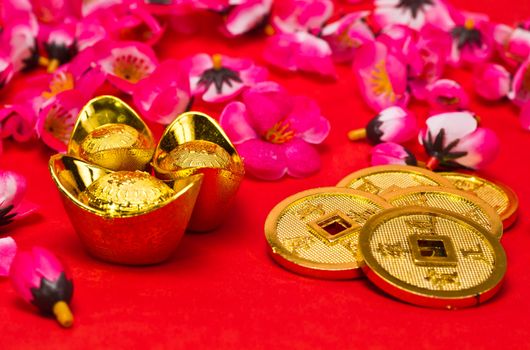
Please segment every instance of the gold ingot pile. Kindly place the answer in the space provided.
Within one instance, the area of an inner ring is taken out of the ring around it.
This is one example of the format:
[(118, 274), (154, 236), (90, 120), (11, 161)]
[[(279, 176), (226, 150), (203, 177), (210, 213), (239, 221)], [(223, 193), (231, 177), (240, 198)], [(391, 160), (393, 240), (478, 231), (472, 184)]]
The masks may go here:
[(348, 175), (335, 187), (319, 188), (298, 193), (280, 202), (270, 213), (265, 224), (265, 234), (275, 261), (295, 273), (329, 279), (348, 279), (365, 276), (382, 290), (404, 301), (423, 306), (452, 309), (480, 304), (492, 297), (500, 289), (506, 269), (506, 257), (500, 241), (504, 230), (515, 222), (518, 203), (515, 194), (508, 187), (473, 175), (461, 173), (435, 173), (419, 167), (387, 165), (367, 168)]
[(243, 162), (228, 138), (215, 120), (200, 112), (189, 112), (178, 116), (172, 124), (168, 126), (160, 142), (156, 144), (150, 130), (140, 117), (124, 102), (114, 96), (101, 96), (92, 100), (81, 110), (68, 146), (68, 155), (58, 154), (51, 157), (49, 164), (51, 175), (61, 194), (66, 211), (83, 244), (91, 254), (106, 261), (128, 264), (153, 264), (167, 259), (176, 248), (185, 230), (204, 231), (212, 230), (221, 225), (226, 213), (234, 199), (244, 174)]

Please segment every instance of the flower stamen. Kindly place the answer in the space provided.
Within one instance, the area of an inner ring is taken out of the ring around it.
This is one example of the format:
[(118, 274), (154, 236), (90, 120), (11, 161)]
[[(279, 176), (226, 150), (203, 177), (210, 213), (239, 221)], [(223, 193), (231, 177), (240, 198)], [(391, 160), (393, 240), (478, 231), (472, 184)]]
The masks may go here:
[(295, 132), (290, 129), (290, 123), (283, 121), (279, 121), (270, 129), (266, 133), (264, 137), (266, 141), (276, 144), (282, 144), (287, 142), (291, 140), (295, 136)]
[(55, 96), (61, 92), (68, 90), (74, 89), (74, 78), (72, 74), (67, 72), (61, 72), (55, 75), (52, 79), (49, 85), (49, 91), (45, 91), (41, 94), (44, 98), (48, 99)]
[(378, 96), (382, 95), (391, 102), (395, 102), (396, 98), (390, 79), (385, 66), (385, 61), (381, 60), (375, 65), (373, 70), (371, 71), (371, 75), (369, 79), (369, 83), (371, 86), (373, 93)]

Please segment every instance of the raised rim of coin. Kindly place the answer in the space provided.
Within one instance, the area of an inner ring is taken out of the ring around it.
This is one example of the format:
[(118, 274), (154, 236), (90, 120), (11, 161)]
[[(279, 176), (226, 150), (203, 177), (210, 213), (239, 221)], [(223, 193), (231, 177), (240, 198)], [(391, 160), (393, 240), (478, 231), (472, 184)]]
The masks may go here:
[[(505, 252), (499, 241), (494, 238), (485, 228), (462, 216), (449, 211), (437, 208), (411, 206), (407, 207), (389, 209), (374, 215), (364, 224), (359, 237), (359, 253), (364, 263), (362, 267), (363, 271), (369, 280), (381, 289), (396, 298), (415, 305), (437, 308), (453, 309), (474, 306), (484, 302), (492, 297), (501, 287), (507, 266)], [(495, 256), (495, 267), (489, 278), (479, 285), (464, 290), (452, 291), (427, 289), (412, 285), (392, 275), (380, 265), (372, 253), (370, 247), (371, 237), (379, 224), (404, 214), (413, 215), (428, 215), (442, 217), (456, 222), (480, 233), (492, 248)]]
[[(501, 239), (503, 232), (503, 225), (500, 217), (493, 207), (478, 197), (461, 190), (438, 186), (420, 186), (416, 187), (406, 188), (390, 192), (382, 196), (385, 199), (394, 206), (393, 202), (399, 198), (405, 197), (416, 193), (431, 192), (443, 193), (449, 196), (460, 197), (472, 203), (483, 211), (489, 221), (491, 229), (491, 233), (496, 239)], [(449, 209), (445, 209), (450, 211)]]
[(488, 184), (499, 191), (505, 193), (508, 198), (508, 204), (506, 209), (500, 213), (498, 213), (503, 223), (504, 230), (510, 227), (516, 222), (518, 213), (519, 204), (519, 200), (517, 195), (513, 189), (503, 183), (482, 177), (474, 174), (470, 174), (458, 172), (440, 172), (439, 174), (442, 176), (458, 176), (463, 177), (469, 179), (477, 179)]
[(335, 264), (318, 263), (302, 258), (298, 258), (286, 250), (277, 240), (277, 224), (280, 217), (285, 210), (308, 197), (312, 196), (341, 194), (351, 195), (363, 200), (369, 201), (385, 209), (393, 207), (381, 197), (365, 192), (347, 188), (329, 187), (321, 187), (303, 191), (290, 196), (281, 201), (272, 209), (268, 215), (264, 226), (266, 239), (269, 247), (269, 251), (273, 259), (280, 265), (290, 271), (307, 276), (328, 279), (351, 279), (361, 276), (362, 272), (358, 263), (353, 267), (351, 263)]
[(403, 165), (380, 165), (378, 166), (373, 166), (361, 169), (352, 173), (341, 179), (337, 185), (338, 187), (342, 187), (351, 188), (348, 186), (356, 180), (361, 178), (379, 173), (392, 172), (401, 172), (417, 174), (428, 178), (435, 182), (440, 186), (446, 186), (444, 187), (455, 188), (451, 181), (440, 175), (427, 169), (415, 166)]

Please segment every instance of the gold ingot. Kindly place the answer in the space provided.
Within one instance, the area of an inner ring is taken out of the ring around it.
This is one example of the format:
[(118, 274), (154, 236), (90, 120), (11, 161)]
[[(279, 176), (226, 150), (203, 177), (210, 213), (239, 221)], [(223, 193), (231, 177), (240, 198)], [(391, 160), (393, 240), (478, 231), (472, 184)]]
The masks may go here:
[(506, 257), (500, 242), (483, 227), (463, 216), (442, 209), (411, 206), (386, 210), (375, 215), (366, 222), (359, 235), (359, 260), (364, 262), (363, 270), (368, 279), (384, 291), (403, 301), (422, 306), (452, 309), (477, 305), (489, 299), (500, 289), (506, 270)]
[(112, 96), (99, 96), (88, 102), (82, 109), (72, 132), (68, 147), (68, 154), (82, 159), (90, 163), (112, 170), (144, 170), (151, 160), (154, 154), (155, 144), (151, 131), (134, 110), (121, 100)]
[(459, 189), (472, 194), (490, 205), (499, 215), (502, 221), (505, 230), (512, 226), (515, 222), (517, 218), (518, 206), (518, 198), (515, 192), (509, 187), (498, 182), (491, 181), (473, 174), (469, 174), (452, 172), (444, 172), (439, 174), (451, 181), (454, 186)]
[(275, 206), (266, 219), (265, 228), (265, 235), (270, 247), (271, 255), (276, 262), (285, 268), (293, 272), (314, 277), (330, 279), (349, 279), (359, 277), (362, 273), (357, 259), (358, 241), (359, 232), (366, 221), (373, 215), (392, 206), (384, 200), (373, 194), (345, 188), (329, 187), (323, 187), (304, 191), (287, 198)]
[(214, 229), (220, 225), (227, 216), (227, 211), (231, 206), (244, 175), (244, 168), (241, 158), (227, 136), (214, 119), (202, 113), (196, 112), (188, 112), (177, 117), (175, 121), (167, 127), (156, 149), (152, 165), (158, 177), (165, 180), (176, 180), (196, 174), (203, 174), (204, 176), (201, 189), (188, 228), (192, 231), (206, 231)]
[(352, 173), (341, 180), (337, 185), (339, 187), (345, 187), (359, 190), (382, 196), (396, 190), (418, 186), (441, 186), (454, 188), (450, 181), (443, 177), (433, 172), (426, 169), (414, 166), (398, 165), (383, 165), (365, 168)]
[(203, 175), (199, 174), (170, 183), (171, 187), (146, 173), (126, 171), (115, 172), (68, 155), (58, 154), (50, 158), (49, 167), (53, 179), (59, 190), (65, 208), (74, 228), (88, 252), (105, 261), (127, 264), (151, 264), (160, 262), (168, 258), (175, 250), (189, 222), (200, 188)]
[(466, 217), (487, 229), (495, 238), (500, 239), (503, 233), (503, 227), (501, 219), (495, 210), (489, 205), (481, 199), (466, 192), (455, 189), (438, 186), (419, 186), (390, 192), (384, 197), (389, 203), (396, 207), (417, 206), (433, 207), (443, 209), (457, 213)]

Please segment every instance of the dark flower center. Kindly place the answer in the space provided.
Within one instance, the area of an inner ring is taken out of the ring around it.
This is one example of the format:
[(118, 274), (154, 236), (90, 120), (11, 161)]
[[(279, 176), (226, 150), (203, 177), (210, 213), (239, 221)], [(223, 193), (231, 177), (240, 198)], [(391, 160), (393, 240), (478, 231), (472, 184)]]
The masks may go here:
[(429, 5), (433, 5), (433, 0), (400, 0), (399, 4), (396, 6), (399, 8), (403, 7), (404, 8), (410, 9), (412, 13), (412, 17), (415, 19), (417, 16), (418, 12), (422, 11), (424, 6)]
[(229, 68), (221, 66), (221, 55), (213, 55), (213, 67), (204, 71), (201, 76), (198, 82), (199, 85), (204, 85), (207, 91), (213, 83), (218, 94), (222, 93), (223, 85), (225, 84), (231, 87), (233, 82), (243, 83), (241, 79), (238, 72)]
[(461, 26), (457, 26), (451, 30), (451, 34), (453, 38), (457, 41), (458, 48), (461, 49), (466, 46), (480, 48), (482, 45), (482, 33), (477, 29), (476, 29), (472, 20), (466, 20), (465, 25)]

